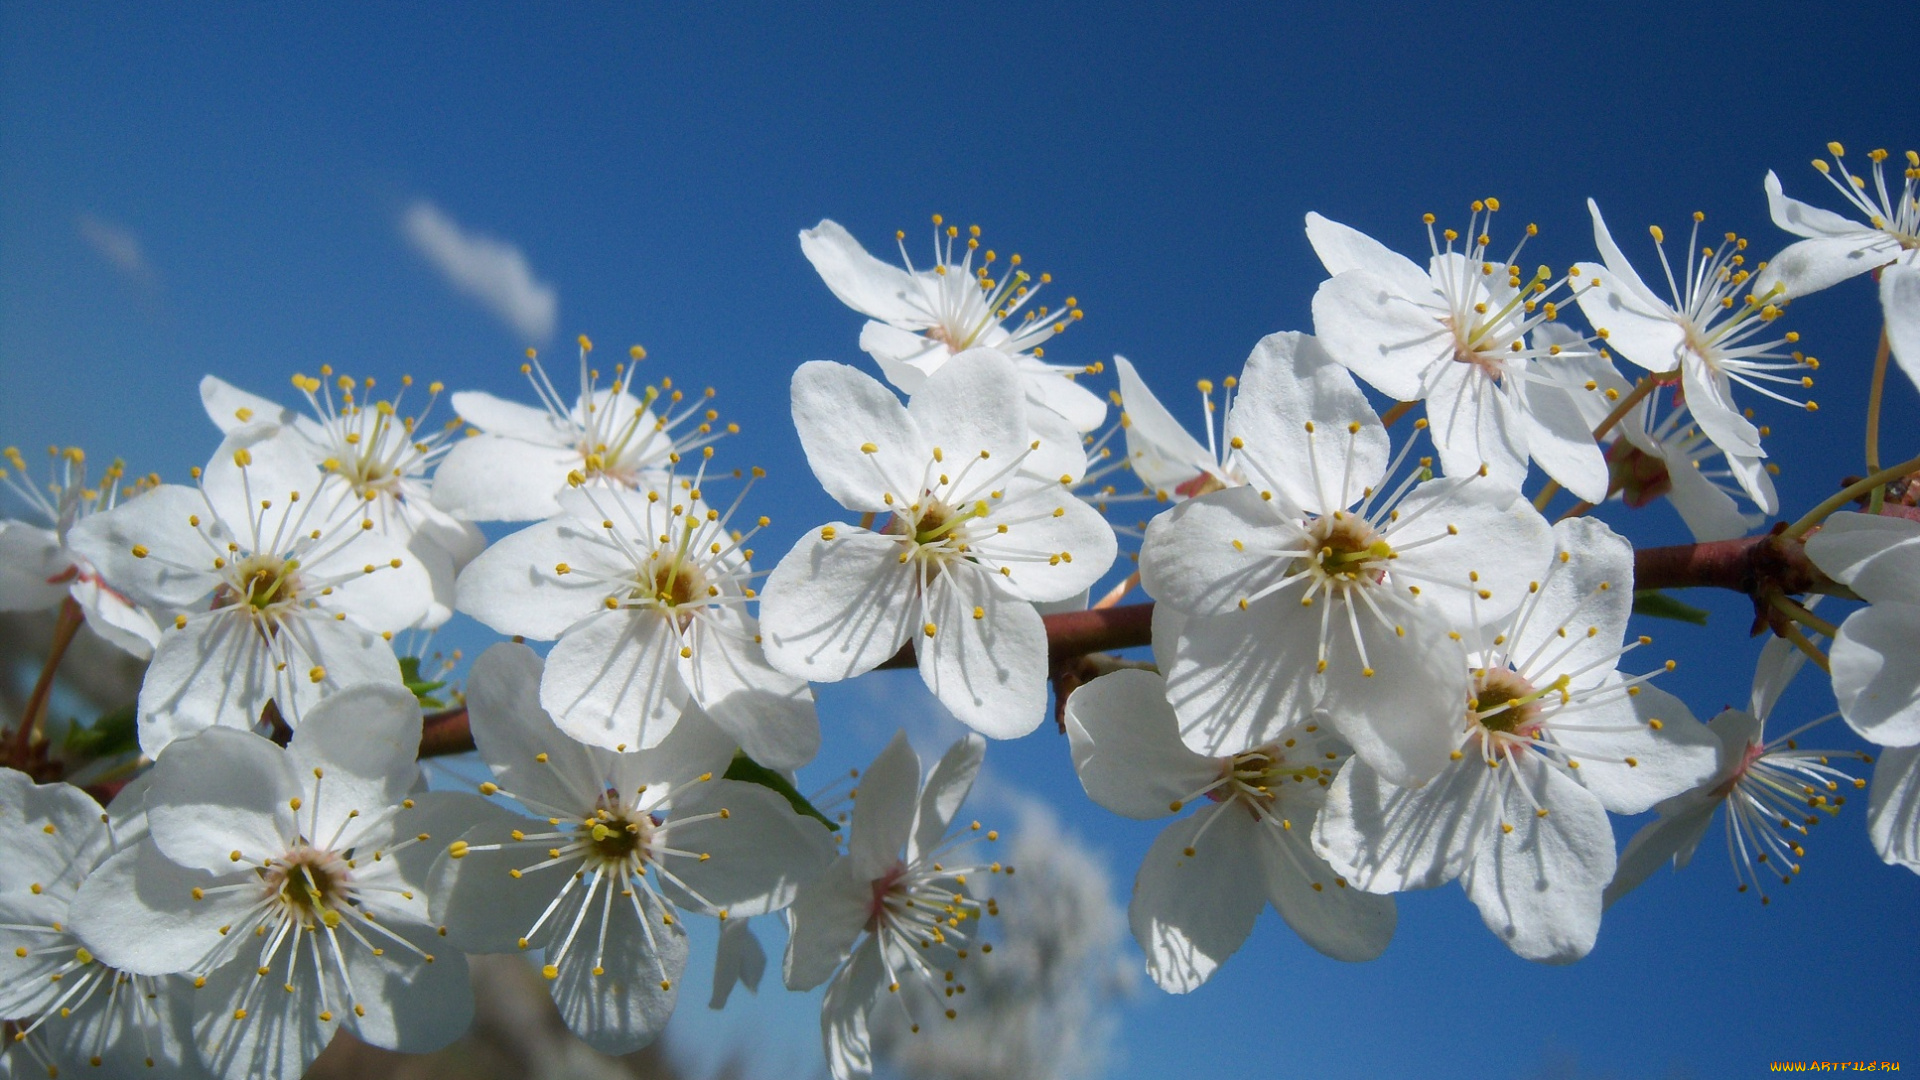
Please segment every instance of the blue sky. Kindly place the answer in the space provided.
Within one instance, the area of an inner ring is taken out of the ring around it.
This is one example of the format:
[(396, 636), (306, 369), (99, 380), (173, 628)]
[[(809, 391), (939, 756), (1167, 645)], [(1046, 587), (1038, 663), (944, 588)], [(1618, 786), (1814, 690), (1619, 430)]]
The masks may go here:
[[(834, 301), (799, 254), (795, 231), (831, 216), (877, 247), (898, 227), (922, 238), (931, 212), (982, 226), (992, 247), (1020, 251), (1089, 311), (1049, 358), (1088, 362), (1124, 352), (1182, 415), (1197, 415), (1193, 379), (1234, 373), (1262, 334), (1310, 327), (1309, 300), (1323, 274), (1300, 229), (1312, 209), (1418, 253), (1422, 211), (1463, 220), (1469, 199), (1498, 195), (1508, 238), (1529, 220), (1542, 227), (1526, 258), (1559, 266), (1594, 257), (1583, 200), (1595, 197), (1636, 259), (1648, 222), (1678, 230), (1696, 208), (1770, 252), (1786, 239), (1767, 223), (1761, 177), (1776, 168), (1792, 194), (1834, 205), (1808, 161), (1832, 138), (1855, 151), (1920, 144), (1920, 100), (1910, 90), (1915, 14), (1906, 3), (1827, 5), (1761, 0), (1711, 15), (1704, 5), (1511, 6), (1377, 3), (1347, 21), (1332, 6), (1145, 9), (972, 5), (715, 8), (483, 5), (326, 13), (295, 5), (0, 5), (0, 444), (74, 443), (178, 480), (215, 445), (194, 387), (205, 372), (272, 395), (317, 366), (517, 394), (520, 349), (533, 342), (564, 358), (572, 335), (648, 347), (650, 374), (717, 388), (723, 414), (746, 429), (721, 460), (770, 468), (753, 500), (775, 520), (770, 551), (834, 512), (805, 469), (786, 410), (787, 372), (808, 358), (857, 362), (860, 318)], [(1125, 1010), (1120, 1076), (1526, 1077), (1566, 1061), (1593, 1077), (1744, 1076), (1777, 1058), (1919, 1059), (1920, 881), (1873, 858), (1857, 804), (1816, 834), (1802, 879), (1765, 909), (1739, 895), (1712, 840), (1688, 873), (1661, 876), (1609, 915), (1594, 955), (1566, 970), (1530, 966), (1494, 941), (1456, 887), (1403, 898), (1398, 939), (1380, 962), (1341, 966), (1304, 948), (1271, 913), (1211, 985), (1182, 1000), (1147, 990)], [(1859, 428), (1877, 317), (1869, 288), (1858, 282), (1795, 307), (1790, 322), (1824, 362), (1818, 416), (1769, 411), (1786, 508), (1806, 507), (1859, 467)], [(1688, 597), (1714, 609), (1707, 631), (1663, 623), (1651, 629), (1682, 667), (1664, 683), (1703, 716), (1744, 701), (1755, 645), (1739, 597)], [(1080, 794), (1061, 740), (1043, 731), (988, 756), (1000, 781), (1048, 798), (1127, 882), (1156, 829), (1107, 817)], [(872, 756), (896, 722), (935, 737), (938, 712), (906, 675), (821, 694), (829, 744), (817, 776)], [(493, 307), (454, 288), (402, 226), (419, 205), (520, 252), (529, 289)], [(693, 1047), (758, 1032), (769, 1062), (814, 1039), (807, 999), (773, 994), (717, 1021), (684, 1007), (673, 1036)], [(1889, 395), (1889, 458), (1909, 453), (1920, 397), (1903, 384)], [(1607, 515), (1642, 544), (1682, 539), (1670, 509)], [(1830, 693), (1809, 678), (1787, 706), (1806, 718), (1832, 709)]]

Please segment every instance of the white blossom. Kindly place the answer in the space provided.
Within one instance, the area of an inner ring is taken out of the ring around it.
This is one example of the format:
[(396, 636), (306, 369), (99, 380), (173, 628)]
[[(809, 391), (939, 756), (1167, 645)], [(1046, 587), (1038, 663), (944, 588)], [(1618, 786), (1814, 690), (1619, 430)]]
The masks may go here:
[(1885, 330), (1893, 359), (1916, 387), (1920, 389), (1920, 266), (1888, 266), (1881, 272), (1879, 291), (1885, 323)]
[(1869, 602), (1868, 606), (1851, 613), (1839, 627), (1830, 652), (1832, 683), (1842, 716), (1862, 737), (1883, 746), (1904, 747), (1920, 744), (1920, 658), (1913, 645), (1920, 640), (1920, 522), (1900, 517), (1841, 512), (1831, 515), (1806, 542), (1806, 555), (1821, 570)]
[(1065, 713), (1075, 768), (1089, 797), (1114, 812), (1133, 818), (1160, 818), (1194, 805), (1202, 808), (1165, 828), (1147, 854), (1135, 882), (1128, 915), (1149, 974), (1161, 988), (1175, 994), (1195, 990), (1245, 941), (1259, 912), (1270, 903), (1309, 946), (1336, 959), (1359, 961), (1379, 957), (1391, 939), (1397, 917), (1392, 899), (1356, 890), (1315, 852), (1308, 841), (1344, 749), (1312, 723), (1286, 729), (1272, 743), (1228, 756), (1198, 755), (1184, 744), (1161, 677), (1153, 673), (1121, 669), (1075, 690)]
[(663, 741), (685, 709), (701, 710), (762, 765), (790, 769), (811, 760), (819, 745), (819, 727), (806, 681), (773, 668), (764, 657), (757, 620), (745, 608), (755, 595), (748, 543), (766, 519), (742, 534), (729, 530), (741, 505), (738, 497), (724, 512), (705, 503), (697, 474), (690, 489), (669, 483), (665, 494), (577, 484), (559, 495), (560, 515), (501, 539), (471, 564), (459, 579), (459, 608), (502, 633), (559, 640), (547, 658), (541, 689), (541, 705), (572, 738), (609, 750), (650, 749)]
[(612, 379), (605, 382), (590, 361), (591, 341), (580, 337), (578, 394), (562, 395), (531, 350), (522, 368), (541, 404), (534, 408), (475, 390), (452, 394), (454, 410), (470, 425), (470, 437), (453, 445), (435, 471), (431, 499), (443, 510), (473, 521), (525, 521), (545, 519), (559, 513), (556, 497), (576, 471), (593, 485), (632, 490), (659, 488), (670, 465), (739, 429), (733, 424), (716, 427), (718, 413), (710, 407), (714, 389), (691, 396), (664, 378), (659, 385), (633, 388), (645, 350), (632, 346), (628, 362), (615, 363)]
[(1828, 143), (1833, 165), (1817, 158), (1812, 164), (1864, 220), (1864, 224), (1786, 196), (1778, 177), (1770, 170), (1764, 182), (1774, 225), (1803, 239), (1788, 246), (1771, 260), (1760, 275), (1761, 292), (1778, 283), (1787, 299), (1807, 295), (1887, 264), (1920, 265), (1920, 152), (1906, 151), (1903, 186), (1895, 190), (1888, 187), (1883, 168), (1889, 154), (1880, 148), (1869, 154), (1873, 167), (1872, 182), (1849, 171), (1843, 160), (1844, 149), (1839, 142)]
[(951, 1020), (965, 1003), (961, 964), (973, 950), (990, 953), (992, 944), (978, 942), (975, 922), (996, 905), (976, 898), (979, 875), (1014, 871), (996, 862), (985, 865), (949, 865), (946, 860), (979, 837), (980, 823), (953, 824), (984, 759), (984, 741), (973, 735), (953, 745), (921, 782), (919, 759), (899, 732), (859, 779), (846, 852), (801, 889), (789, 911), (790, 931), (783, 972), (788, 989), (805, 991), (828, 981), (821, 1020), (828, 1065), (836, 1080), (864, 1078), (872, 1072), (870, 1023), (880, 1008), (899, 1008), (912, 1033), (941, 1016)]
[(113, 851), (116, 838), (125, 844), (145, 823), (123, 831), (109, 826), (109, 814), (80, 789), (64, 784), (34, 785), (23, 773), (0, 769), (0, 835), (6, 838), (6, 857), (0, 860), (0, 1016), (14, 1019), (0, 1054), (0, 1076), (82, 1074), (82, 1068), (110, 1068), (108, 1075), (153, 1077), (162, 1080), (202, 1076), (191, 1042), (188, 983), (183, 979), (135, 974), (108, 966), (93, 955), (68, 926), (81, 882)]
[(1411, 443), (1390, 463), (1387, 434), (1350, 375), (1305, 335), (1272, 335), (1251, 355), (1226, 432), (1250, 483), (1188, 500), (1151, 522), (1141, 554), (1142, 582), (1156, 599), (1154, 639), (1185, 743), (1198, 753), (1221, 757), (1273, 742), (1279, 732), (1324, 711), (1357, 754), (1397, 781), (1415, 782), (1436, 773), (1447, 759), (1468, 681), (1449, 632), (1503, 616), (1517, 605), (1551, 552), (1550, 527), (1517, 492), (1480, 473), (1422, 481), (1423, 466), (1397, 478)]
[(1021, 467), (1038, 442), (1028, 440), (1027, 408), (1008, 358), (993, 349), (974, 349), (941, 366), (905, 407), (881, 384), (852, 367), (825, 362), (802, 364), (793, 377), (793, 414), (809, 463), (828, 493), (849, 510), (887, 518), (874, 529), (834, 521), (798, 541), (767, 580), (760, 611), (767, 658), (776, 668), (813, 681), (837, 681), (871, 670), (913, 640), (922, 677), (937, 698), (965, 724), (993, 737), (1022, 736), (1039, 724), (1044, 712), (1047, 652), (1044, 626), (1033, 605), (1074, 597), (1104, 575), (1118, 551), (1113, 531), (1098, 513), (1070, 494), (1071, 476), (1050, 480), (1026, 476)]
[(328, 481), (279, 427), (261, 422), (230, 433), (194, 487), (164, 484), (75, 526), (69, 542), (114, 588), (153, 608), (180, 611), (156, 648), (138, 699), (140, 743), (146, 754), (156, 755), (173, 740), (211, 726), (254, 729), (271, 701), (287, 724), (295, 726), (324, 694), (358, 683), (401, 684), (401, 672), (387, 638), (425, 616), (432, 598), (429, 575), (405, 548), (378, 532), (356, 503), (334, 504), (320, 493)]
[(444, 840), (472, 819), (471, 796), (421, 792), (416, 756), (421, 734), (420, 706), (405, 689), (367, 684), (335, 692), (312, 710), (284, 749), (253, 733), (213, 727), (178, 741), (160, 755), (145, 801), (151, 836), (111, 856), (82, 886), (74, 906), (73, 931), (100, 960), (139, 974), (194, 973), (194, 1032), (205, 1061), (216, 1075), (226, 1077), (300, 1077), (341, 1026), (375, 1046), (411, 1052), (434, 1050), (462, 1034), (471, 1019), (472, 1002), (464, 955), (445, 947), (428, 916), (427, 873)]
[[(1780, 314), (1779, 297), (1756, 292), (1752, 271), (1746, 267), (1746, 241), (1729, 232), (1717, 246), (1702, 247), (1699, 232), (1705, 215), (1695, 214), (1684, 267), (1678, 273), (1667, 257), (1662, 230), (1650, 228), (1673, 302), (1664, 301), (1643, 281), (1613, 239), (1595, 202), (1588, 201), (1604, 266), (1581, 262), (1574, 270), (1588, 281), (1577, 298), (1583, 312), (1610, 349), (1666, 382), (1677, 382), (1699, 428), (1732, 459), (1765, 457), (1760, 432), (1733, 399), (1733, 383), (1785, 404), (1813, 409), (1813, 403), (1798, 401), (1775, 387), (1807, 389), (1815, 364), (1796, 350), (1782, 350), (1798, 341), (1797, 331), (1759, 341)], [(1766, 514), (1779, 509), (1770, 485), (1747, 487), (1747, 492)]]
[(480, 656), (468, 683), (468, 704), (475, 744), (495, 778), (479, 786), (482, 794), (514, 800), (523, 812), (489, 804), (437, 865), (434, 910), (452, 943), (471, 952), (542, 951), (542, 973), (569, 1028), (602, 1053), (627, 1053), (651, 1042), (672, 1012), (688, 954), (682, 909), (730, 920), (781, 909), (832, 859), (833, 841), (824, 825), (796, 813), (782, 796), (763, 786), (720, 778), (735, 752), (732, 741), (697, 712), (688, 712), (655, 749), (621, 754), (577, 743), (556, 727), (537, 701), (542, 661), (523, 645), (499, 644)]
[(1069, 296), (1057, 310), (1038, 305), (1037, 297), (1052, 276), (1021, 270), (1022, 256), (1014, 254), (1001, 278), (993, 277), (997, 253), (979, 250), (979, 227), (971, 226), (957, 261), (954, 248), (961, 231), (935, 214), (935, 258), (930, 268), (916, 269), (906, 251), (904, 233), (897, 234), (904, 270), (875, 259), (841, 226), (829, 219), (800, 234), (802, 250), (838, 299), (871, 319), (861, 334), (861, 347), (873, 357), (890, 383), (910, 395), (917, 394), (927, 378), (954, 357), (976, 347), (995, 348), (1011, 357), (1028, 400), (1066, 421), (1077, 433), (1097, 429), (1106, 414), (1106, 403), (1074, 381), (1077, 375), (1098, 373), (1099, 365), (1083, 368), (1049, 365), (1042, 360), (1045, 343), (1083, 317), (1076, 299)]
[(93, 514), (113, 509), (120, 501), (159, 484), (153, 475), (125, 484), (124, 465), (115, 460), (95, 484), (88, 483), (84, 452), (76, 447), (49, 449), (52, 460), (49, 479), (43, 488), (32, 480), (22, 453), (10, 446), (4, 452), (9, 469), (0, 467), (0, 486), (13, 490), (40, 521), (0, 520), (0, 611), (35, 611), (56, 608), (69, 596), (80, 606), (90, 627), (106, 641), (140, 659), (148, 659), (161, 634), (152, 614), (104, 581), (88, 560), (70, 547), (69, 539), (76, 524)]
[(1658, 819), (1641, 828), (1620, 853), (1616, 873), (1603, 894), (1608, 907), (1643, 883), (1666, 862), (1679, 869), (1689, 864), (1717, 809), (1724, 805), (1728, 853), (1740, 893), (1755, 889), (1764, 905), (1770, 903), (1761, 870), (1787, 884), (1799, 872), (1804, 840), (1823, 815), (1836, 815), (1847, 800), (1840, 787), (1864, 788), (1867, 784), (1831, 764), (1834, 758), (1866, 758), (1853, 752), (1801, 748), (1797, 737), (1835, 716), (1825, 715), (1770, 739), (1763, 730), (1778, 700), (1807, 658), (1788, 641), (1775, 637), (1762, 648), (1748, 710), (1725, 709), (1707, 725), (1720, 742), (1715, 773), (1699, 784), (1654, 806)]
[(1904, 866), (1920, 874), (1920, 746), (1883, 750), (1876, 762), (1869, 792), (1868, 828), (1875, 849), (1888, 864)]
[(374, 380), (334, 374), (332, 367), (322, 366), (320, 378), (296, 374), (292, 384), (305, 396), (313, 415), (303, 415), (208, 375), (199, 384), (203, 407), (217, 427), (229, 434), (249, 424), (267, 422), (282, 426), (324, 472), (336, 479), (336, 497), (364, 502), (362, 513), (379, 531), (406, 547), (428, 572), (435, 590), (432, 606), (419, 625), (433, 628), (451, 616), (455, 574), (486, 545), (480, 530), (433, 505), (427, 472), (449, 449), (448, 437), (461, 426), (457, 418), (430, 429), (425, 422), (443, 389), (438, 381), (427, 386), (428, 399), (415, 416), (402, 413), (412, 377), (402, 377), (400, 392), (386, 400), (373, 399)]
[(1484, 632), (1467, 658), (1472, 682), (1450, 763), (1437, 776), (1419, 787), (1395, 786), (1361, 760), (1351, 761), (1337, 775), (1314, 834), (1315, 849), (1359, 888), (1381, 893), (1432, 887), (1458, 877), (1489, 929), (1521, 957), (1566, 964), (1592, 949), (1599, 928), (1603, 889), (1615, 870), (1615, 853), (1607, 813), (1636, 814), (1706, 778), (1715, 766), (1714, 740), (1677, 700), (1615, 670), (1620, 658), (1649, 639), (1621, 645), (1632, 603), (1632, 547), (1596, 519), (1573, 518), (1556, 525), (1557, 556), (1504, 626)]
[[(1771, 473), (1774, 467), (1759, 456), (1727, 454), (1701, 431), (1678, 388), (1660, 388), (1635, 401), (1602, 438), (1611, 477), (1609, 489), (1629, 507), (1637, 509), (1664, 497), (1678, 513), (1698, 543), (1745, 536), (1767, 519), (1757, 505), (1778, 504)], [(1593, 393), (1579, 397), (1583, 412), (1597, 429), (1633, 387), (1606, 358), (1596, 354), (1574, 361)], [(1757, 501), (1748, 496), (1749, 489), (1761, 493)], [(1749, 511), (1741, 503), (1757, 504)]]
[(1444, 472), (1461, 476), (1484, 466), (1502, 484), (1518, 489), (1526, 478), (1529, 460), (1582, 499), (1597, 502), (1606, 497), (1606, 466), (1560, 369), (1569, 345), (1585, 348), (1578, 335), (1540, 332), (1555, 328), (1568, 277), (1556, 280), (1545, 266), (1525, 278), (1517, 260), (1525, 238), (1499, 263), (1488, 259), (1489, 231), (1499, 200), (1475, 200), (1465, 242), (1453, 229), (1435, 236), (1432, 215), (1426, 215), (1431, 256), (1426, 269), (1354, 229), (1310, 212), (1305, 231), (1330, 275), (1313, 297), (1314, 332), (1331, 356), (1381, 392), (1402, 401), (1423, 401)]

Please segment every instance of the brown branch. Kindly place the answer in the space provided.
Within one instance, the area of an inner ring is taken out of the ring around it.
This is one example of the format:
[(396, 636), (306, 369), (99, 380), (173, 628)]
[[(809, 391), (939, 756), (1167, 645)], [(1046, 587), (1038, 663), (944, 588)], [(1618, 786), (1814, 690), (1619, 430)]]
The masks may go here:
[[(1848, 596), (1852, 593), (1826, 576), (1807, 558), (1803, 541), (1776, 532), (1740, 539), (1644, 549), (1635, 552), (1635, 587), (1642, 589), (1713, 587), (1741, 593), (1753, 598), (1757, 614), (1756, 628), (1772, 621), (1770, 597), (1813, 592)], [(1048, 638), (1049, 670), (1057, 677), (1063, 673), (1084, 681), (1085, 669), (1073, 662), (1090, 655), (1150, 645), (1153, 604), (1149, 602), (1043, 616)], [(462, 707), (427, 716), (423, 731), (421, 757), (437, 756), (472, 750), (473, 743), (466, 710)], [(917, 661), (912, 642), (879, 666), (883, 669), (915, 668)]]
[(1713, 587), (1744, 593), (1759, 602), (1774, 594), (1825, 593), (1850, 596), (1851, 592), (1828, 577), (1807, 558), (1803, 540), (1783, 535), (1778, 527), (1774, 532), (1747, 538), (1636, 550), (1635, 555), (1635, 588), (1642, 589)]

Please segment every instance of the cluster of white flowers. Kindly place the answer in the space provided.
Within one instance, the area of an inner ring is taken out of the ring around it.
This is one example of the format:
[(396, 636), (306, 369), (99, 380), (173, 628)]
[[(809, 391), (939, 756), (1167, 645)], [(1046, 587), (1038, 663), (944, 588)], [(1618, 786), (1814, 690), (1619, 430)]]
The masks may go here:
[[(1684, 865), (1722, 804), (1741, 890), (1793, 877), (1808, 828), (1869, 783), (1836, 764), (1865, 753), (1810, 749), (1763, 730), (1790, 678), (1810, 657), (1828, 669), (1845, 724), (1881, 748), (1866, 823), (1885, 861), (1920, 870), (1920, 484), (1877, 461), (1880, 382), (1892, 365), (1920, 383), (1920, 157), (1909, 152), (1904, 189), (1849, 173), (1837, 144), (1826, 173), (1867, 224), (1793, 201), (1767, 176), (1774, 221), (1802, 239), (1764, 263), (1734, 234), (1704, 240), (1696, 213), (1682, 262), (1651, 231), (1666, 290), (1649, 287), (1590, 202), (1599, 261), (1530, 270), (1492, 239), (1500, 201), (1474, 200), (1462, 233), (1426, 221), (1424, 266), (1351, 227), (1309, 213), (1304, 235), (1328, 273), (1312, 300), (1313, 331), (1269, 334), (1221, 389), (1202, 381), (1204, 444), (1155, 397), (1137, 365), (1115, 356), (1117, 426), (1091, 383), (1107, 365), (1049, 363), (1046, 348), (1084, 315), (1076, 298), (1042, 304), (1050, 280), (936, 216), (932, 262), (891, 266), (830, 220), (800, 234), (800, 247), (833, 294), (869, 319), (858, 339), (887, 382), (839, 362), (804, 362), (791, 375), (792, 416), (815, 479), (852, 516), (805, 532), (769, 572), (751, 565), (766, 519), (746, 508), (760, 469), (719, 469), (714, 394), (640, 383), (638, 346), (604, 378), (582, 337), (576, 394), (561, 391), (529, 352), (535, 407), (464, 391), (438, 420), (439, 382), (418, 407), (330, 369), (293, 378), (306, 412), (207, 377), (200, 395), (223, 440), (189, 486), (130, 479), (118, 462), (91, 484), (80, 450), (55, 450), (44, 486), (14, 449), (0, 475), (36, 519), (0, 522), (0, 610), (61, 609), (46, 676), (0, 753), (44, 778), (70, 763), (120, 793), (105, 810), (83, 789), (0, 769), (0, 1068), (114, 1064), (114, 1075), (297, 1077), (341, 1028), (376, 1046), (417, 1052), (447, 1044), (471, 1022), (467, 953), (535, 956), (565, 1023), (596, 1050), (622, 1054), (649, 1043), (669, 1020), (689, 957), (687, 917), (720, 921), (713, 1007), (766, 967), (750, 917), (785, 912), (787, 987), (822, 986), (824, 1052), (839, 1080), (872, 1073), (876, 1014), (911, 1033), (960, 1013), (970, 964), (986, 963), (996, 833), (960, 816), (987, 742), (1030, 734), (1055, 706), (1086, 794), (1126, 818), (1173, 817), (1140, 867), (1129, 914), (1151, 978), (1169, 992), (1195, 991), (1244, 941), (1267, 903), (1315, 950), (1352, 962), (1380, 956), (1396, 928), (1392, 893), (1459, 880), (1489, 929), (1522, 958), (1562, 964), (1594, 949), (1604, 908), (1669, 862)], [(1781, 532), (1832, 594), (1866, 603), (1836, 625), (1780, 590), (1755, 590), (1778, 634), (1763, 651), (1750, 708), (1702, 724), (1651, 680), (1674, 662), (1634, 664), (1635, 548), (1588, 510), (1667, 497), (1699, 542), (1745, 537), (1780, 509), (1754, 403), (1801, 407), (1818, 363), (1775, 327), (1790, 301), (1874, 270), (1886, 319), (1865, 479)], [(823, 743), (812, 687), (892, 665), (913, 665), (942, 707), (973, 731), (927, 771), (901, 735), (859, 777), (844, 831), (793, 787)], [(83, 624), (148, 663), (135, 708), (136, 744), (108, 763), (56, 760), (38, 716), (65, 643)], [(491, 778), (468, 790), (429, 790), (421, 769), (423, 685), (394, 635), (434, 630), (460, 612), (513, 639), (478, 657), (455, 711)], [(1151, 654), (1083, 685), (1048, 621), (1096, 618), (1137, 584), (1153, 597)], [(1124, 536), (1139, 536), (1138, 571), (1086, 611)], [(1658, 813), (1617, 856), (1611, 817)], [(1106, 515), (1131, 499), (1162, 511), (1137, 530)], [(1562, 487), (1578, 503), (1553, 524), (1542, 514)], [(526, 523), (489, 546), (480, 522)]]

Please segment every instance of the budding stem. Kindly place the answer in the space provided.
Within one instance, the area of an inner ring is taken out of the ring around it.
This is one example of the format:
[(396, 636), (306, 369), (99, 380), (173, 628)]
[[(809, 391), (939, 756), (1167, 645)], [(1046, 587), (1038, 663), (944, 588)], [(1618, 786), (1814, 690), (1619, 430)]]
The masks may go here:
[(14, 735), (13, 760), (22, 763), (26, 761), (41, 714), (50, 696), (56, 670), (85, 619), (83, 610), (72, 597), (68, 596), (63, 601), (44, 665), (19, 720), (19, 726)]
[[(1879, 432), (1884, 386), (1890, 355), (1890, 339), (1884, 322), (1877, 348), (1870, 389), (1865, 428), (1865, 465), (1868, 472), (1876, 472), (1880, 469), (1879, 450)], [(1880, 514), (1884, 498), (1884, 486), (1876, 485), (1871, 492), (1868, 513)]]

